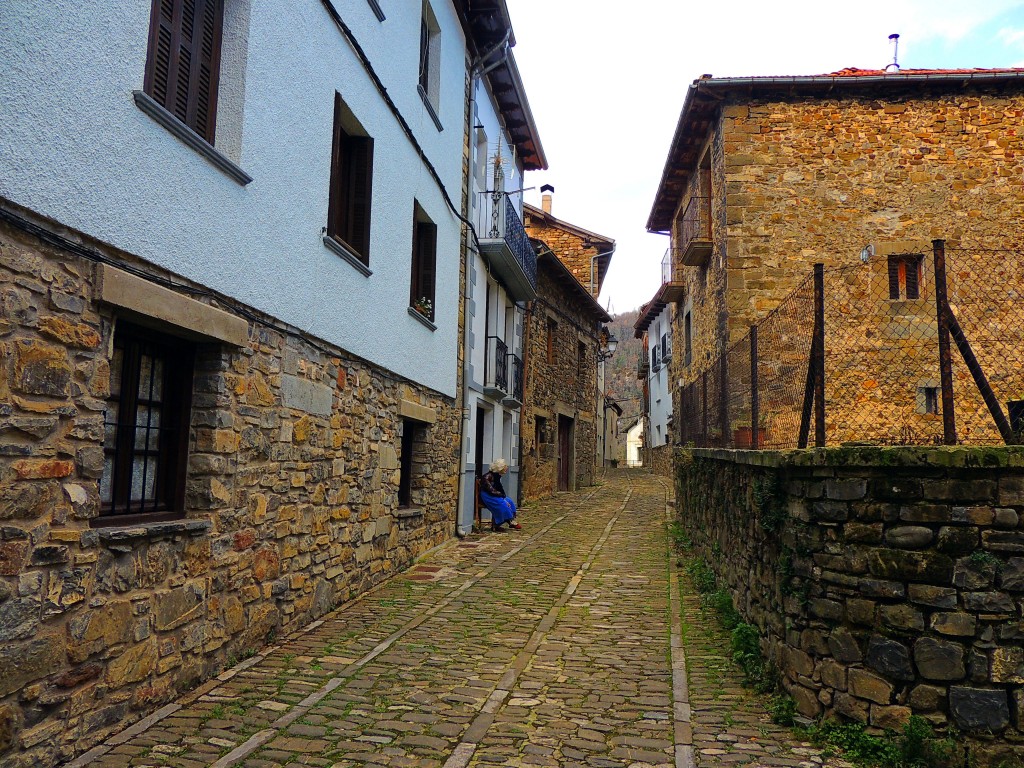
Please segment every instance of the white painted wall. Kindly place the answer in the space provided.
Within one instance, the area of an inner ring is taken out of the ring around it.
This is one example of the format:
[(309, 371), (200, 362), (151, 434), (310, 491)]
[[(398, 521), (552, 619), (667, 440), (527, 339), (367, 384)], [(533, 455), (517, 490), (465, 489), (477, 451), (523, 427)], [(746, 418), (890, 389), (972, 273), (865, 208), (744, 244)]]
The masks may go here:
[[(671, 380), (668, 364), (662, 363), (658, 372), (651, 371), (649, 382), (649, 410), (651, 447), (659, 447), (669, 443), (669, 420), (672, 415)], [(648, 330), (648, 352), (650, 360), (654, 360), (653, 346), (659, 346), (658, 359), (663, 360), (660, 348), (662, 336), (668, 335), (669, 350), (672, 351), (672, 341), (670, 311), (667, 307), (652, 322)]]
[(643, 466), (643, 456), (642, 451), (643, 443), (644, 419), (640, 419), (626, 431), (626, 467), (636, 467)]
[[(467, 256), (467, 298), (465, 354), (465, 401), (470, 419), (464, 428), (462, 498), (459, 515), (459, 529), (465, 532), (471, 528), (473, 517), (473, 477), (475, 473), (476, 439), (475, 422), (478, 404), (482, 403), (490, 410), (495, 429), (485, 435), (484, 464), (501, 455), (509, 462), (510, 470), (503, 482), (506, 492), (519, 502), (519, 412), (483, 396), (487, 334), (497, 335), (504, 340), (510, 352), (523, 357), (523, 316), (501, 283), (489, 274), (486, 260), (478, 252), (471, 238)], [(479, 237), (486, 238), (490, 225), (490, 201), (483, 198), (494, 185), (493, 159), (499, 152), (503, 159), (504, 191), (511, 192), (522, 189), (522, 167), (501, 125), (498, 111), (485, 80), (475, 79), (472, 87), (473, 101), (470, 139), (471, 157), (470, 208), (469, 215)], [(511, 197), (522, 215), (522, 192)], [(488, 316), (488, 290), (491, 298)]]
[[(98, 14), (94, 4), (63, 0), (5, 0), (0, 21), (0, 195), (261, 310), (435, 390), (453, 396), (457, 388), (459, 222), (338, 28), (319, 1), (226, 0), (226, 18), (249, 28), (226, 32), (226, 45), (231, 51), (222, 77), (236, 77), (223, 85), (217, 145), (254, 179), (242, 187), (135, 107), (132, 92), (143, 88), (151, 1), (137, 0), (106, 4)], [(460, 206), (465, 83), (465, 37), (449, 0), (431, 3), (441, 30), (441, 77), (439, 115), (445, 130), (438, 132), (417, 93), (420, 2), (386, 3), (387, 20), (379, 23), (366, 2), (335, 2), (443, 181), (454, 204)], [(334, 94), (337, 89), (375, 142), (370, 258), (371, 277), (365, 277), (322, 244), (321, 231), (327, 222)], [(436, 332), (408, 315), (413, 204), (416, 199), (438, 227)]]

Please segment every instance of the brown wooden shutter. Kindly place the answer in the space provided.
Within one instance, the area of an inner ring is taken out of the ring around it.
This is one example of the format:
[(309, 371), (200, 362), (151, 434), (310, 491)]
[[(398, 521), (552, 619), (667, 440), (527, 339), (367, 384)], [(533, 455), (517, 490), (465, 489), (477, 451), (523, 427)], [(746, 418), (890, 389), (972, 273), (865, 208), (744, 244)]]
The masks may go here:
[(349, 141), (351, 149), (348, 156), (351, 166), (348, 220), (349, 243), (362, 257), (368, 263), (370, 238), (370, 225), (372, 178), (373, 140), (368, 137), (352, 137)]
[(420, 270), (420, 246), (421, 224), (414, 220), (413, 233), (412, 256), (410, 290), (410, 305), (414, 306), (419, 298), (422, 296), (420, 282), (421, 271)]
[(912, 257), (905, 260), (906, 284), (906, 299), (918, 299), (920, 296), (920, 261)]
[(154, 0), (152, 13), (145, 90), (156, 101), (210, 143), (214, 143), (216, 102), (223, 14), (223, 0)]
[(898, 259), (889, 255), (888, 262), (889, 292), (890, 299), (900, 299), (900, 263)]
[(430, 223), (423, 223), (418, 227), (421, 231), (418, 238), (420, 247), (420, 284), (419, 289), (422, 297), (428, 298), (431, 304), (430, 320), (434, 320), (435, 304), (436, 241), (436, 226)]

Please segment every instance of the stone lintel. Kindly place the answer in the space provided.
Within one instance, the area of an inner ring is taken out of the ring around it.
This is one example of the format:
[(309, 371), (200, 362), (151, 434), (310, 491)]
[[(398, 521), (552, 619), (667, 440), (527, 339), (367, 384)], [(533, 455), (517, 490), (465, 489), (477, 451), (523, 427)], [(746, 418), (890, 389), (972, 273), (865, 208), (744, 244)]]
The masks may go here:
[(931, 241), (923, 240), (903, 239), (905, 240), (893, 240), (880, 242), (875, 245), (875, 256), (901, 255), (914, 254), (920, 254), (924, 255), (932, 253), (933, 248)]
[(207, 305), (119, 269), (106, 264), (97, 264), (97, 297), (100, 301), (173, 326), (184, 335), (225, 342), (237, 346), (245, 346), (248, 341), (248, 326), (247, 321), (228, 312)]
[(399, 406), (399, 412), (400, 416), (428, 424), (433, 424), (437, 421), (437, 417), (435, 409), (427, 407), (406, 399), (401, 399)]

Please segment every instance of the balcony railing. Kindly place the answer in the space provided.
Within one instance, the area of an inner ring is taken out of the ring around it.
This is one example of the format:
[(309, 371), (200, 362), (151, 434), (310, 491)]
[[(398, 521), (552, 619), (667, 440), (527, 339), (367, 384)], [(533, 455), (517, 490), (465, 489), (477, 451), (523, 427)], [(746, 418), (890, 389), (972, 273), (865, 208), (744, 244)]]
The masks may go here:
[(689, 201), (684, 211), (679, 230), (679, 247), (682, 253), (682, 264), (689, 266), (701, 266), (706, 262), (711, 253), (713, 245), (711, 235), (710, 197), (693, 196)]
[(509, 395), (503, 402), (511, 407), (516, 408), (520, 407), (523, 402), (523, 362), (521, 358), (514, 354), (510, 353), (507, 358), (510, 362), (509, 372), (511, 377), (510, 388), (511, 391)]
[(638, 358), (637, 373), (637, 377), (640, 381), (646, 379), (650, 371), (649, 359), (646, 353), (644, 353)]
[(504, 398), (508, 392), (508, 354), (507, 347), (503, 340), (495, 336), (488, 336), (486, 340), (486, 352), (484, 386), (484, 391), (487, 396), (497, 398)]
[(516, 302), (536, 299), (537, 271), (536, 255), (512, 199), (506, 193), (482, 193), (480, 203), (481, 216), (477, 221), (481, 249)]

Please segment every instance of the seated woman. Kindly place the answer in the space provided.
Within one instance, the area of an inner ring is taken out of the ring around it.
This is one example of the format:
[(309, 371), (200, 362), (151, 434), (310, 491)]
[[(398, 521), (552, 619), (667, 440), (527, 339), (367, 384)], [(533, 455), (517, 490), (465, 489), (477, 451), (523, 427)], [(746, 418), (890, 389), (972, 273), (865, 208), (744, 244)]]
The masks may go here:
[(501, 477), (508, 472), (508, 463), (502, 458), (498, 458), (490, 464), (490, 471), (481, 476), (480, 493), (481, 502), (491, 511), (492, 521), (492, 532), (505, 532), (500, 526), (507, 522), (510, 529), (521, 529), (521, 525), (515, 520), (517, 510), (515, 504), (506, 494), (501, 483)]

